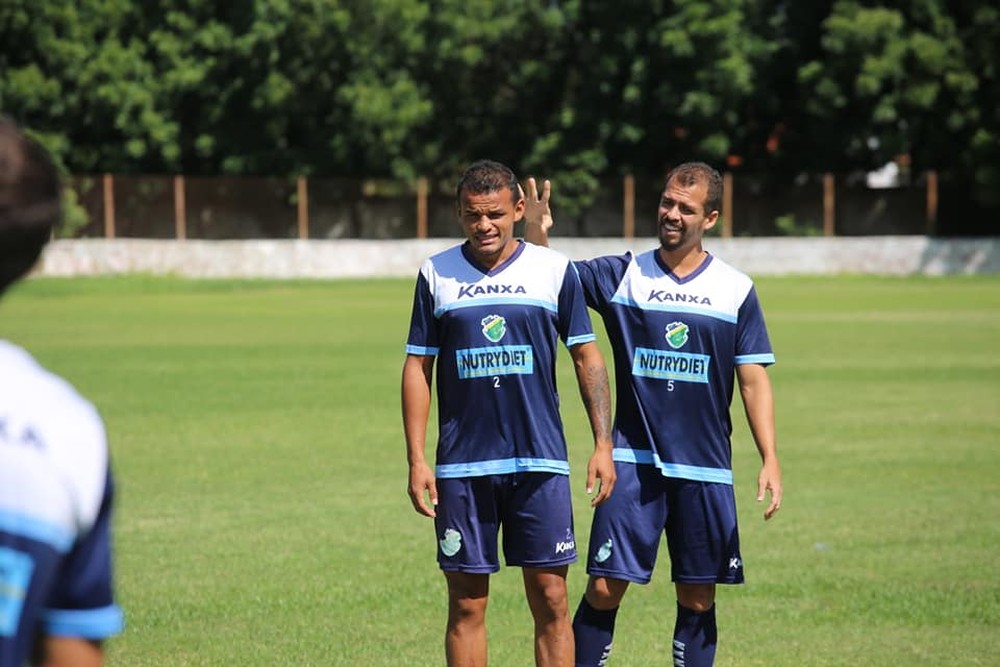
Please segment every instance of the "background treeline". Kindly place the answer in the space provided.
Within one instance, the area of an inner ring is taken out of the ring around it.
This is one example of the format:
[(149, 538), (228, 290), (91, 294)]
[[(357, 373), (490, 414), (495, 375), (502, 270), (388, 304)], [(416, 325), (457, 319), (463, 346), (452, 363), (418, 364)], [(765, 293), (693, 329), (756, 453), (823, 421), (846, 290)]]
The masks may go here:
[(797, 174), (831, 171), (842, 174), (874, 169), (896, 158), (912, 176), (935, 168), (943, 182), (941, 233), (992, 233), (983, 215), (1000, 211), (1000, 6), (995, 0), (912, 0), (905, 2), (757, 0), (160, 0), (0, 0), (0, 109), (43, 139), (70, 173), (307, 175), (407, 179), (423, 176), (448, 184), (471, 158), (494, 156), (521, 171), (556, 178), (563, 210), (589, 205), (608, 179), (627, 173), (658, 174), (681, 159), (702, 159), (734, 172)]

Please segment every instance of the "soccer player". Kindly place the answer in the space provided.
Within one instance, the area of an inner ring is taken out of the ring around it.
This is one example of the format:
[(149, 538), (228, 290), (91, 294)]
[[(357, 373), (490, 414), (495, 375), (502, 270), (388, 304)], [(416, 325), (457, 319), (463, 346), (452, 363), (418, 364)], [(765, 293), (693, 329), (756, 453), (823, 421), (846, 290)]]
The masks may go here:
[[(716, 170), (703, 163), (684, 163), (667, 174), (657, 216), (660, 247), (637, 255), (606, 256), (576, 263), (589, 306), (602, 315), (613, 351), (618, 392), (613, 437), (617, 482), (614, 496), (595, 510), (587, 560), (589, 581), (574, 618), (577, 666), (607, 665), (618, 608), (631, 581), (642, 584), (650, 582), (661, 534), (665, 531), (678, 604), (673, 640), (674, 666), (699, 667), (713, 664), (717, 634), (714, 602), (716, 585), (743, 583), (743, 560), (740, 552), (731, 465), (730, 410), (735, 375), (762, 465), (758, 478), (757, 501), (771, 495), (763, 517), (769, 520), (780, 507), (782, 497), (781, 474), (776, 448), (772, 389), (765, 367), (775, 361), (758, 298), (750, 278), (704, 250), (702, 236), (717, 223), (722, 196), (722, 179)], [(545, 180), (540, 196), (534, 179), (528, 179), (525, 239), (546, 246), (552, 219), (549, 209), (550, 183)]]
[[(110, 536), (112, 489), (104, 427), (94, 407), (62, 379), (43, 369), (25, 350), (0, 339), (0, 666), (19, 667), (29, 661), (49, 667), (96, 667), (103, 663), (101, 641), (122, 629), (122, 613), (113, 599)], [(0, 294), (33, 267), (60, 217), (60, 184), (56, 168), (39, 145), (20, 134), (12, 122), (0, 118)]]
[[(417, 278), (402, 378), (402, 408), (409, 469), (409, 495), (416, 512), (434, 519), (438, 543), (437, 557), (448, 587), (448, 615), (445, 644), (448, 665), (479, 666), (487, 664), (486, 614), (490, 574), (499, 570), (498, 533), (502, 525), (504, 558), (508, 565), (521, 567), (527, 601), (534, 620), (536, 665), (567, 667), (573, 665), (573, 641), (566, 586), (567, 568), (577, 558), (568, 474), (567, 449), (560, 416), (555, 374), (558, 338), (568, 347), (593, 434), (594, 448), (587, 469), (588, 494), (601, 482), (591, 504), (600, 505), (611, 495), (614, 479), (610, 433), (611, 419), (609, 377), (595, 339), (579, 280), (566, 256), (516, 239), (512, 228), (523, 215), (525, 203), (513, 171), (498, 162), (480, 160), (467, 168), (457, 187), (458, 216), (467, 241), (426, 259)], [(439, 433), (433, 472), (425, 458), (425, 440), (436, 360)]]

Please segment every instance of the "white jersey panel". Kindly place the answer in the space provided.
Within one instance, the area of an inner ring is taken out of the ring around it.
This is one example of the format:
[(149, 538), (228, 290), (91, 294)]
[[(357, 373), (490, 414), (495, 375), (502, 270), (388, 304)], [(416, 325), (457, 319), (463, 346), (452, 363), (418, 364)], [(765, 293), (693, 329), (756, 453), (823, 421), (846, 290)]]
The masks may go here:
[(7, 342), (0, 341), (0, 490), (0, 516), (29, 523), (38, 531), (49, 530), (53, 546), (64, 552), (79, 534), (87, 531), (93, 526), (102, 502), (108, 464), (106, 440), (103, 424), (92, 404), (80, 396), (67, 382), (43, 368), (25, 351)]
[(457, 246), (425, 261), (421, 268), (421, 273), (427, 281), (434, 298), (434, 316), (439, 317), (451, 309), (509, 303), (514, 301), (527, 306), (537, 306), (553, 312), (558, 310), (559, 296), (565, 273), (569, 266), (565, 257), (545, 248), (525, 243), (521, 255), (501, 272), (484, 274), (467, 260), (462, 251), (462, 246)]
[(706, 268), (694, 279), (676, 281), (665, 278), (663, 269), (656, 259), (657, 251), (648, 251), (635, 257), (612, 298), (613, 302), (646, 310), (668, 311), (676, 313), (693, 313), (735, 323), (739, 310), (753, 285), (750, 278), (714, 256)]

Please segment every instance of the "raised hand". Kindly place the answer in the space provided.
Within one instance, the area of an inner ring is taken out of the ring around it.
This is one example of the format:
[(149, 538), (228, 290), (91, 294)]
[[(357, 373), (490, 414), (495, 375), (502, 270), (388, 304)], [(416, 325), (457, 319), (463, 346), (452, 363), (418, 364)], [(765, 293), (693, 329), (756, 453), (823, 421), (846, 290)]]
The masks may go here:
[(540, 194), (536, 180), (530, 176), (527, 180), (527, 191), (524, 196), (525, 202), (525, 211), (524, 215), (525, 227), (524, 235), (526, 240), (537, 245), (548, 245), (548, 233), (554, 222), (549, 205), (551, 190), (551, 183), (547, 179), (542, 181), (542, 188)]

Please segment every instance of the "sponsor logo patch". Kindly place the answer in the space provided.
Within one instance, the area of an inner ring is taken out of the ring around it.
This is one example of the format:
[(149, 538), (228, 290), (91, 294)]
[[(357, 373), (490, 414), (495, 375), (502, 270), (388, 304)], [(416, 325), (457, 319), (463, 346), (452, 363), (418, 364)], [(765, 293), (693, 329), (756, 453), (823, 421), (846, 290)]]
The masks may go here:
[(697, 383), (708, 383), (708, 372), (710, 364), (710, 357), (705, 355), (637, 347), (634, 353), (632, 373), (636, 376), (665, 380), (672, 380)]
[(533, 373), (533, 348), (529, 345), (503, 346), (462, 349), (456, 350), (456, 362), (459, 379), (465, 379), (504, 375), (524, 374), (529, 375)]

